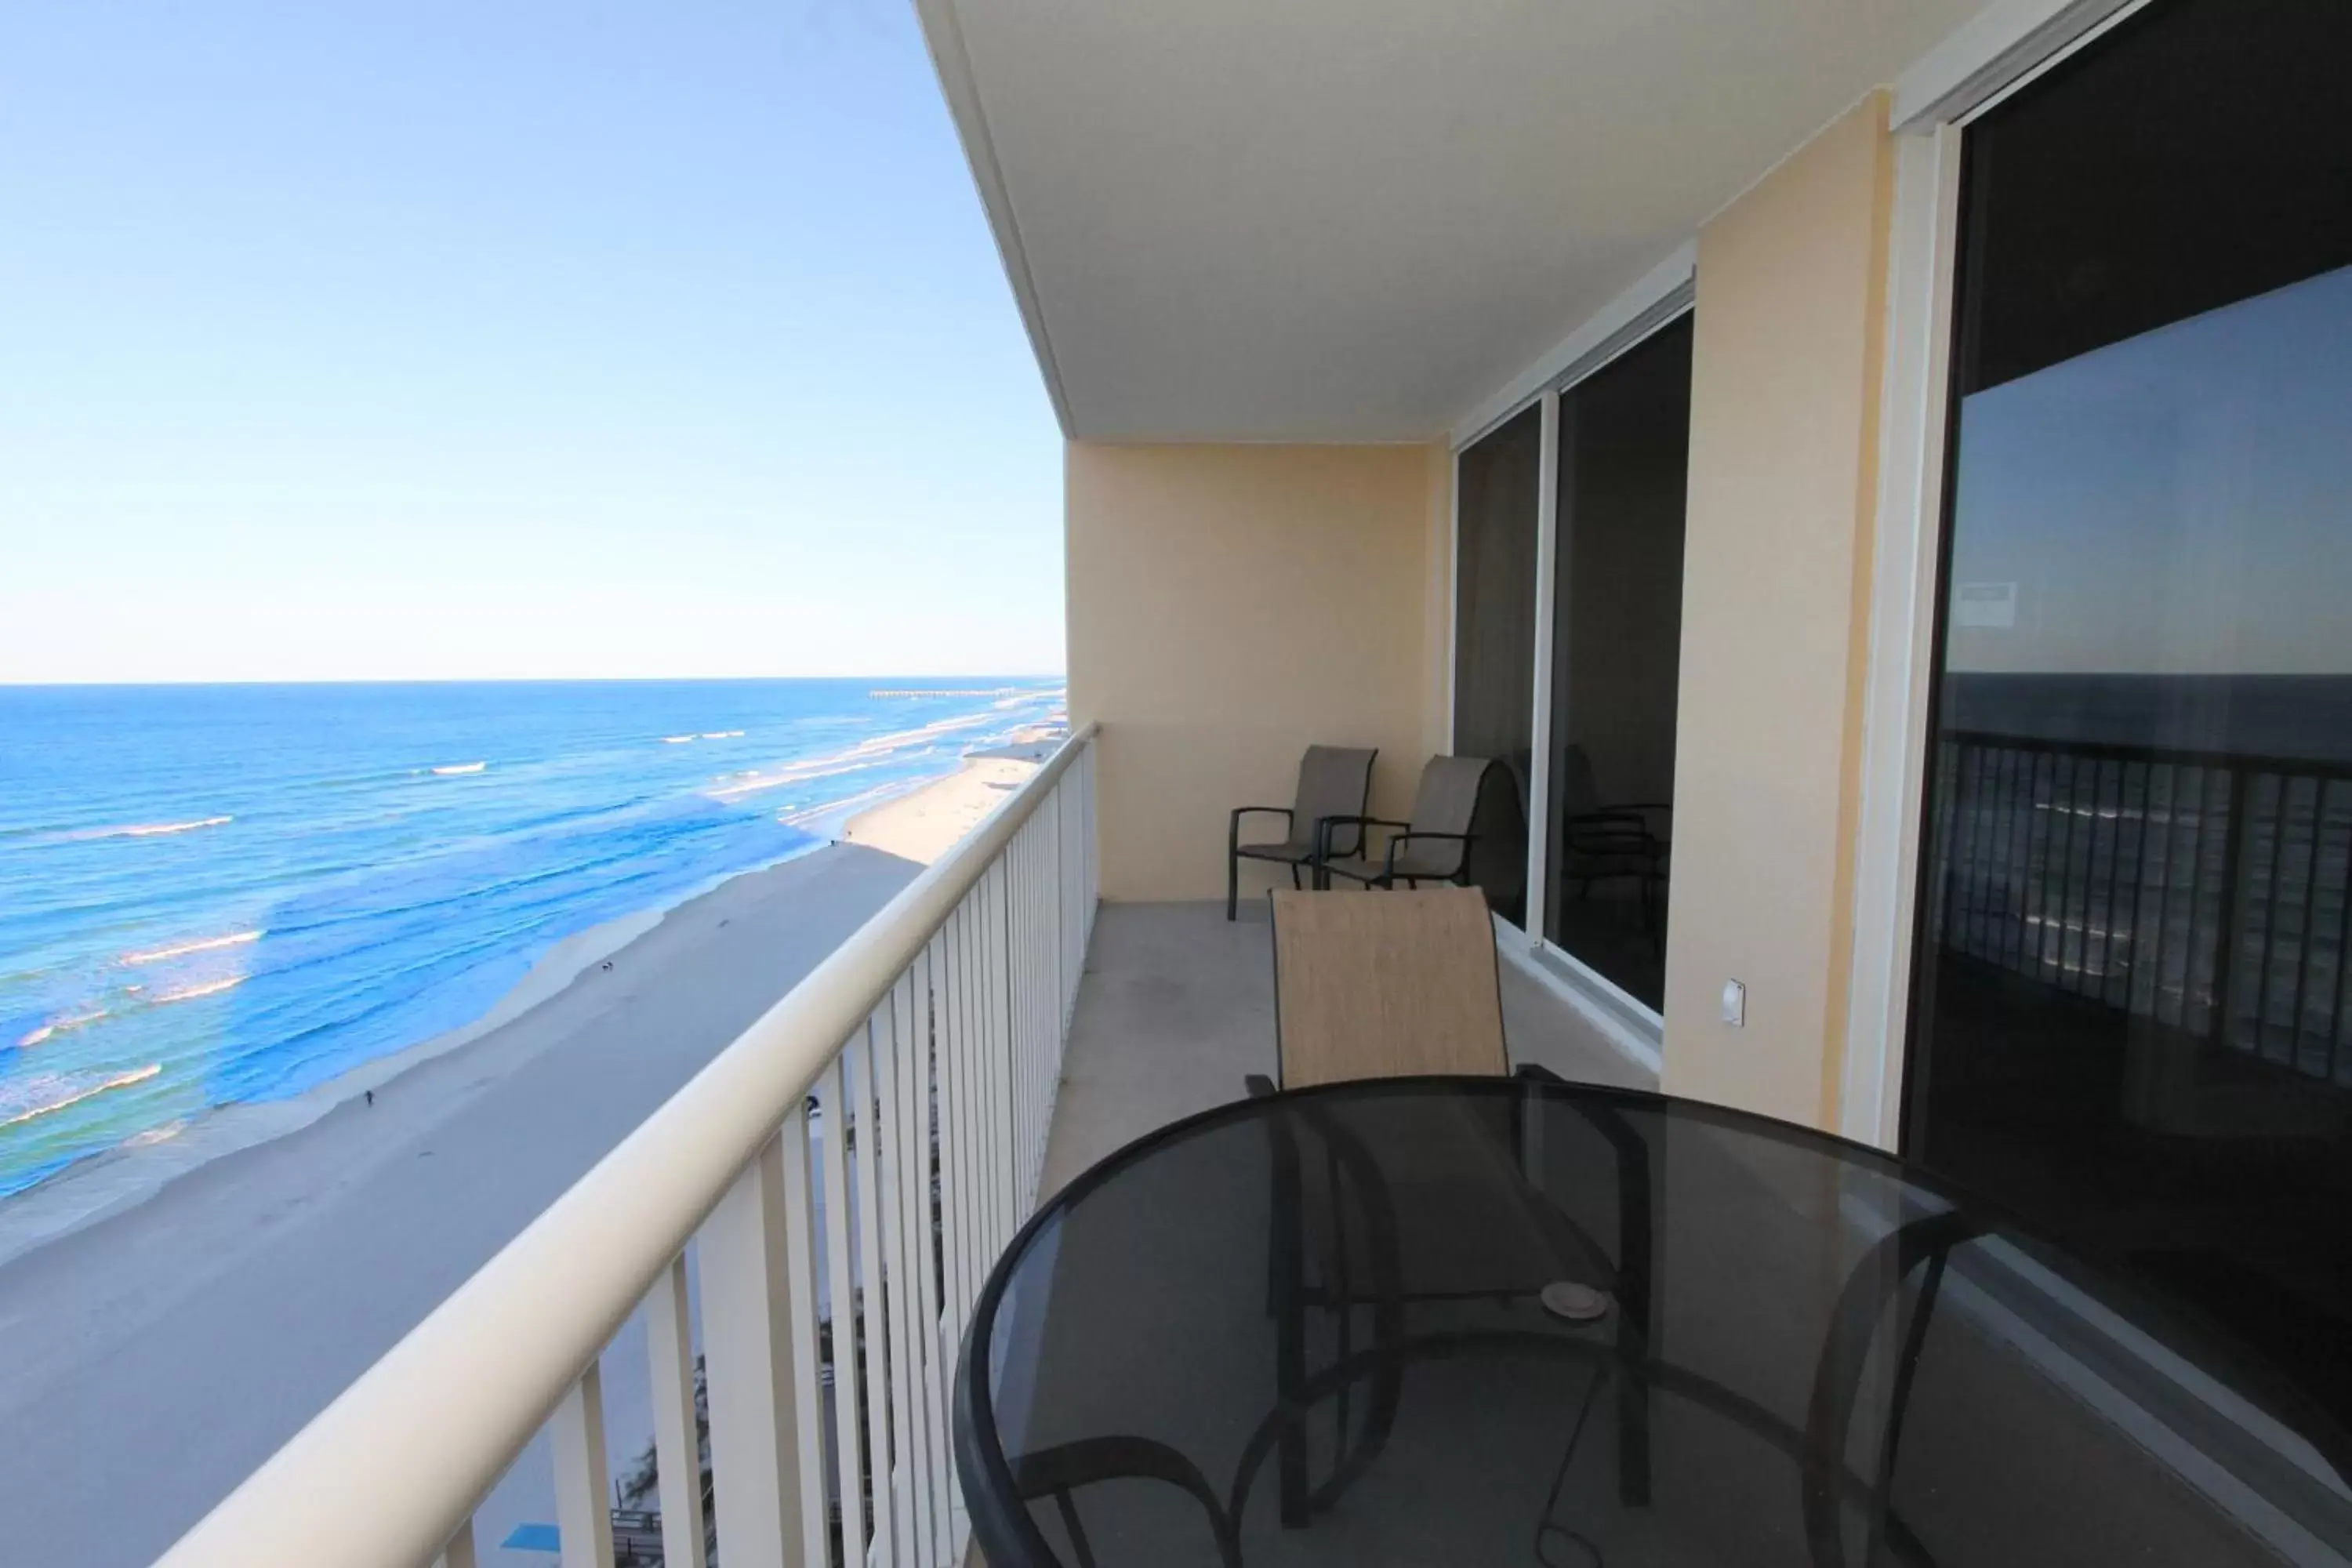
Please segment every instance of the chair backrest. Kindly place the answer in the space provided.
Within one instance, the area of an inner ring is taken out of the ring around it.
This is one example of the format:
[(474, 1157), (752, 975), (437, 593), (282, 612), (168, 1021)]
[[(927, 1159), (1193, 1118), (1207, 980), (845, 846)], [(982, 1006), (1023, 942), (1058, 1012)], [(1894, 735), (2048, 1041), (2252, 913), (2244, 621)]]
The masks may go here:
[[(1312, 843), (1317, 820), (1329, 816), (1360, 816), (1366, 814), (1371, 769), (1377, 750), (1316, 745), (1308, 747), (1301, 763), (1294, 809), (1292, 834), (1295, 842)], [(1335, 852), (1349, 856), (1357, 853), (1361, 841), (1361, 828), (1336, 829), (1332, 845)]]
[(1286, 1088), (1352, 1079), (1436, 1073), (1502, 1075), (1507, 1073), (1493, 926), (1483, 893), (1472, 887), (1376, 893), (1273, 891), (1278, 1055)]
[(1601, 810), (1603, 803), (1589, 756), (1581, 745), (1570, 742), (1562, 754), (1559, 764), (1562, 770), (1561, 798), (1564, 804), (1564, 815), (1571, 817)]
[[(1470, 823), (1477, 819), (1477, 794), (1495, 761), (1486, 757), (1433, 757), (1421, 771), (1421, 787), (1413, 791), (1413, 832), (1470, 832)], [(1461, 844), (1423, 844), (1416, 858), (1453, 875), (1464, 861)]]

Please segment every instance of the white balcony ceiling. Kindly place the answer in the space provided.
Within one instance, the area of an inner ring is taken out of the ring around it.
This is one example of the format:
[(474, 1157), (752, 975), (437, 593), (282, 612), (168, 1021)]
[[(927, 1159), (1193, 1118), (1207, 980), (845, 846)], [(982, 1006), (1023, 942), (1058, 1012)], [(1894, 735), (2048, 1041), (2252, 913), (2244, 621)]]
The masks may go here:
[(1690, 237), (1699, 224), (1873, 86), (1885, 83), (1982, 7), (1976, 0), (917, 0), (1065, 429), (1084, 440), (1361, 441), (1429, 438), (1444, 431)]

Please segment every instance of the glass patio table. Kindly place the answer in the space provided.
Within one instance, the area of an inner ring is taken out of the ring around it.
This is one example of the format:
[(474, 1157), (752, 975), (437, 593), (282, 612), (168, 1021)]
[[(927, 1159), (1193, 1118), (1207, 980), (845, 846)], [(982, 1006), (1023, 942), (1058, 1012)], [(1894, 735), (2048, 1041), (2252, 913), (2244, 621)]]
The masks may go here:
[(1100, 1163), (1045, 1205), (1000, 1261), (976, 1304), (957, 1375), (953, 1440), (977, 1543), (992, 1568), (1273, 1564), (1811, 1564), (2352, 1563), (2342, 1431), (2256, 1360), (2129, 1284), (2081, 1265), (1971, 1200), (1872, 1150), (1769, 1120), (1655, 1096), (1521, 1078), (1381, 1079), (1247, 1100), (1162, 1129)]

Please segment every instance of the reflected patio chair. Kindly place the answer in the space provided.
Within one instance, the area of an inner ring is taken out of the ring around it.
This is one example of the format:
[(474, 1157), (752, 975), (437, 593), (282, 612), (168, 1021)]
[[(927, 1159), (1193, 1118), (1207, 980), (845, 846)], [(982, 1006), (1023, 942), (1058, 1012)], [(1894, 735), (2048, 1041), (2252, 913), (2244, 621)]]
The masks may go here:
[(1604, 803), (1589, 757), (1580, 745), (1570, 744), (1561, 757), (1563, 816), (1559, 863), (1561, 887), (1573, 884), (1578, 900), (1588, 899), (1594, 882), (1628, 879), (1635, 880), (1644, 932), (1654, 947), (1661, 941), (1657, 895), (1665, 879), (1670, 840), (1657, 827), (1670, 819), (1670, 803)]
[[(1341, 748), (1316, 745), (1308, 747), (1301, 763), (1292, 806), (1244, 806), (1233, 809), (1229, 821), (1227, 921), (1236, 919), (1239, 860), (1252, 858), (1289, 866), (1295, 889), (1301, 886), (1303, 870), (1313, 863), (1326, 840), (1321, 831), (1324, 821), (1338, 818), (1359, 825), (1328, 840), (1343, 854), (1355, 854), (1362, 845), (1361, 814), (1366, 810), (1375, 748)], [(1276, 815), (1286, 817), (1286, 832), (1281, 840), (1243, 843), (1239, 836), (1244, 817), (1254, 814)]]
[[(1365, 816), (1327, 817), (1314, 862), (1317, 888), (1328, 888), (1334, 874), (1372, 888), (1417, 887), (1423, 882), (1467, 882), (1474, 827), (1484, 784), (1494, 762), (1477, 757), (1437, 756), (1424, 765), (1409, 821), (1401, 822)], [(1360, 835), (1374, 826), (1391, 830), (1381, 856), (1373, 858), (1367, 840), (1359, 854), (1342, 837), (1351, 831)]]

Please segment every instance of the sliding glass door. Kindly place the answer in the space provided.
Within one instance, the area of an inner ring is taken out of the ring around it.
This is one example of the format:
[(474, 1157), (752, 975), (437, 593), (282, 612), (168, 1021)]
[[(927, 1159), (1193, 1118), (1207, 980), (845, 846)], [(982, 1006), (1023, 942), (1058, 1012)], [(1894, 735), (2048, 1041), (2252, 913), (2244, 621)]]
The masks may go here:
[(1666, 888), (1671, 837), (1693, 331), (1685, 315), (1559, 395), (1548, 755), (1549, 797), (1543, 935), (1654, 1011), (1663, 1005)]
[[(1663, 1005), (1693, 331), (1687, 312), (1557, 393), (1538, 400), (1457, 456), (1454, 750), (1499, 761), (1493, 800), (1481, 807), (1483, 835), (1476, 873), (1496, 907), (1653, 1011)], [(1541, 834), (1526, 834), (1522, 816), (1539, 790)], [(1542, 896), (1530, 922), (1522, 894), (1531, 873)], [(1549, 557), (1549, 595), (1537, 593)]]
[(1453, 738), (1454, 754), (1489, 758), (1506, 766), (1490, 777), (1487, 796), (1481, 802), (1473, 873), (1499, 913), (1523, 922), (1526, 851), (1524, 798), (1532, 752), (1537, 606), (1536, 586), (1542, 438), (1541, 410), (1531, 406), (1463, 450), (1457, 458), (1455, 504), (1456, 548)]
[(2289, 1387), (2352, 1419), (2352, 115), (2346, 92), (2352, 6), (2267, 0), (2162, 0), (1980, 120), (1966, 132), (1946, 573), (1906, 1089), (1906, 1152), (2054, 1226), (2075, 1247), (2149, 1273), (2284, 1365)]

